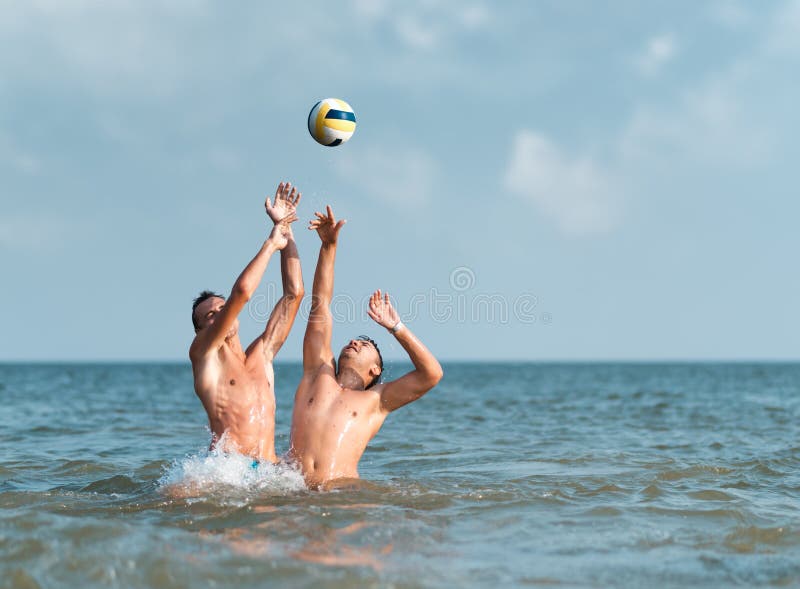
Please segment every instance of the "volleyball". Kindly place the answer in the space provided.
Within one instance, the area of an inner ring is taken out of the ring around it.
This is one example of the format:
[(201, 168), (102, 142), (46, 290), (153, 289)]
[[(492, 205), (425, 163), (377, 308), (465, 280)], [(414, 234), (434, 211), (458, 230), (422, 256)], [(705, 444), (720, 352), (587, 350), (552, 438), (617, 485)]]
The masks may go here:
[(349, 104), (342, 100), (334, 98), (326, 98), (316, 103), (311, 110), (308, 119), (308, 128), (311, 135), (317, 142), (325, 146), (337, 146), (349, 140), (356, 128), (356, 119), (354, 111)]

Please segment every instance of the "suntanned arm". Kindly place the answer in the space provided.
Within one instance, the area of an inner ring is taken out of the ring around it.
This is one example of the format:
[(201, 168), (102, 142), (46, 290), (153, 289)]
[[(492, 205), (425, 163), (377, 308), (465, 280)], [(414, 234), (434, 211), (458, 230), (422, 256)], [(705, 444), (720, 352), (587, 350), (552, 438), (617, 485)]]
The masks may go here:
[(317, 212), (315, 218), (310, 222), (309, 229), (316, 229), (322, 242), (315, 272), (312, 290), (312, 302), (303, 345), (303, 368), (306, 373), (316, 370), (326, 363), (333, 368), (334, 360), (331, 348), (332, 320), (330, 305), (333, 296), (334, 270), (338, 233), (346, 221), (336, 221), (329, 205), (325, 215)]
[[(263, 351), (265, 362), (271, 362), (287, 338), (295, 319), (304, 295), (304, 291), (301, 267), (298, 252), (291, 228), (287, 233), (287, 245), (281, 251), (281, 271), (283, 294), (274, 307), (264, 331), (255, 343), (260, 340), (263, 342)], [(276, 223), (287, 216), (295, 213), (301, 194), (288, 183), (281, 183), (276, 192), (274, 205), (268, 197), (265, 204), (267, 214)]]
[(226, 336), (244, 306), (248, 302), (259, 285), (270, 258), (275, 251), (283, 249), (287, 243), (286, 234), (289, 230), (289, 224), (297, 219), (294, 214), (273, 227), (270, 237), (265, 241), (256, 255), (246, 267), (235, 282), (230, 295), (213, 323), (198, 333), (190, 347), (190, 358), (199, 358), (219, 349), (224, 342)]
[(380, 325), (390, 330), (396, 328), (393, 335), (408, 354), (414, 366), (414, 370), (395, 380), (380, 386), (381, 409), (388, 413), (418, 399), (435, 386), (441, 379), (443, 375), (442, 367), (433, 355), (415, 335), (406, 326), (401, 323), (398, 315), (392, 305), (388, 293), (383, 296), (379, 289), (370, 297), (368, 315)]

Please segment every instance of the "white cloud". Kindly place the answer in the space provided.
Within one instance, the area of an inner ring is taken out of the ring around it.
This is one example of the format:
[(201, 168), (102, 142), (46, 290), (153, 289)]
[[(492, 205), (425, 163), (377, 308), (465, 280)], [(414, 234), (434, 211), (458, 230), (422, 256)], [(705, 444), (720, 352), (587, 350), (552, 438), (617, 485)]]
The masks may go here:
[[(4, 15), (14, 26), (0, 26), (0, 63), (9, 75), (50, 85), (62, 82), (72, 85), (82, 85), (101, 95), (123, 95), (133, 90), (135, 96), (170, 96), (186, 77), (186, 66), (192, 62), (181, 50), (182, 35), (198, 18), (203, 19), (208, 15), (200, 6), (179, 6), (174, 3), (148, 5), (127, 1), (109, 3), (85, 0), (74, 2), (60, 2), (49, 0), (34, 0), (26, 3), (16, 3), (4, 8)], [(14, 49), (22, 42), (27, 49), (21, 52)]]
[(751, 167), (767, 161), (772, 152), (773, 140), (769, 126), (759, 124), (735, 87), (731, 78), (724, 78), (685, 92), (671, 107), (639, 106), (622, 134), (619, 147), (622, 158), (633, 166), (645, 163), (658, 166), (666, 162), (673, 166), (678, 163), (722, 167)]
[(461, 32), (478, 30), (489, 24), (490, 14), (487, 8), (481, 3), (464, 4), (456, 0), (433, 2), (426, 0), (407, 1), (371, 0), (353, 0), (352, 7), (355, 16), (366, 26), (386, 26), (393, 31), (399, 40), (410, 48), (421, 51), (434, 49)]
[(642, 53), (636, 58), (635, 62), (637, 67), (642, 74), (649, 76), (657, 74), (665, 64), (672, 60), (677, 52), (677, 42), (673, 34), (669, 33), (653, 37), (649, 39)]
[(424, 204), (430, 200), (434, 184), (438, 175), (436, 165), (430, 157), (418, 150), (396, 151), (387, 151), (379, 149), (360, 152), (349, 151), (337, 168), (338, 172), (343, 179), (359, 187), (367, 196), (379, 198), (391, 205), (402, 206), (411, 204), (418, 205)]
[(429, 22), (410, 14), (399, 16), (394, 22), (394, 26), (397, 34), (401, 40), (411, 47), (417, 49), (431, 49), (439, 43), (441, 36), (441, 31), (439, 31)]
[(770, 33), (767, 37), (765, 52), (771, 56), (780, 56), (797, 58), (800, 54), (800, 0), (790, 0), (776, 13)]
[(38, 214), (12, 214), (3, 214), (0, 218), (0, 249), (7, 249), (31, 251), (47, 250), (53, 248), (61, 242), (65, 234), (65, 228), (62, 220), (44, 215)]
[(620, 138), (620, 154), (628, 165), (646, 165), (653, 169), (668, 162), (670, 166), (681, 165), (689, 167), (712, 166), (733, 171), (767, 165), (774, 161), (782, 142), (792, 135), (786, 130), (796, 119), (794, 106), (800, 98), (793, 74), (800, 56), (800, 0), (790, 0), (766, 18), (766, 25), (751, 51), (720, 70), (712, 73), (698, 83), (678, 93), (671, 101), (660, 104), (645, 104), (638, 107)]
[(0, 131), (0, 166), (5, 165), (9, 167), (17, 172), (28, 175), (36, 175), (42, 170), (42, 164), (39, 158), (16, 145), (9, 137), (5, 137)]
[(515, 139), (511, 158), (505, 174), (505, 185), (511, 191), (527, 199), (545, 215), (555, 221), (560, 230), (567, 234), (578, 235), (609, 232), (618, 223), (621, 211), (617, 186), (610, 173), (588, 158), (569, 158), (544, 136), (533, 131), (523, 130), (518, 133)]
[(488, 23), (490, 16), (488, 9), (483, 4), (475, 4), (466, 7), (460, 14), (460, 21), (463, 26), (468, 29), (477, 29), (483, 27)]
[(714, 20), (727, 28), (734, 30), (738, 30), (743, 28), (751, 22), (752, 16), (744, 5), (734, 0), (721, 0), (712, 5), (711, 10), (711, 15)]

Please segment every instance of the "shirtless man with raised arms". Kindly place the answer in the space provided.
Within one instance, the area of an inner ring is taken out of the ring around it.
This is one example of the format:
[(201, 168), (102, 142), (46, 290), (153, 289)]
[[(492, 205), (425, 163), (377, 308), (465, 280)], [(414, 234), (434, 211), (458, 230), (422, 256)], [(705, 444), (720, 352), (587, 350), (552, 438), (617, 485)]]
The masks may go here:
[(440, 364), (426, 347), (401, 322), (389, 299), (378, 290), (370, 298), (368, 312), (370, 317), (393, 334), (409, 355), (415, 369), (397, 380), (376, 385), (383, 368), (380, 352), (373, 341), (363, 336), (350, 341), (341, 351), (337, 363), (331, 348), (332, 320), (330, 305), (333, 293), (334, 267), (338, 234), (345, 221), (336, 222), (331, 208), (327, 206), (327, 214), (316, 213), (316, 218), (310, 222), (309, 229), (316, 229), (322, 242), (313, 283), (312, 304), (303, 345), (303, 375), (296, 393), (292, 420), (290, 456), (301, 466), (307, 485), (320, 488), (337, 479), (358, 478), (358, 463), (369, 441), (375, 436), (390, 412), (418, 399), (438, 383), (444, 374)]
[[(227, 301), (221, 296), (205, 290), (195, 301), (191, 312), (196, 334), (189, 351), (193, 370), (195, 390), (207, 413), (212, 434), (211, 448), (221, 445), (221, 451), (245, 453), (256, 461), (277, 461), (274, 447), (275, 407), (273, 359), (288, 336), (304, 294), (300, 263), (290, 224), (297, 219), (295, 212), (301, 196), (289, 183), (280, 183), (273, 203), (268, 197), (265, 204), (267, 213), (274, 224), (270, 235), (257, 254), (238, 277)], [(244, 351), (238, 335), (238, 315), (257, 289), (272, 254), (280, 249), (283, 293), (273, 310), (263, 333)]]

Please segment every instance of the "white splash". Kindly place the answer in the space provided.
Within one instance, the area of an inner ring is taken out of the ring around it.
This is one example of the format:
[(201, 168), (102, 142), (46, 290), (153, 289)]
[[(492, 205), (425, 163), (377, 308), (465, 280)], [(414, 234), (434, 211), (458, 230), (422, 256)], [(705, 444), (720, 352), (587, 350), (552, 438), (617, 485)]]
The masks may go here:
[(290, 495), (307, 489), (302, 473), (296, 465), (286, 462), (273, 463), (267, 462), (254, 463), (252, 457), (236, 453), (224, 452), (218, 449), (198, 453), (173, 462), (159, 480), (158, 487), (161, 492), (172, 497), (200, 500), (208, 499), (239, 502), (257, 498), (266, 495)]

